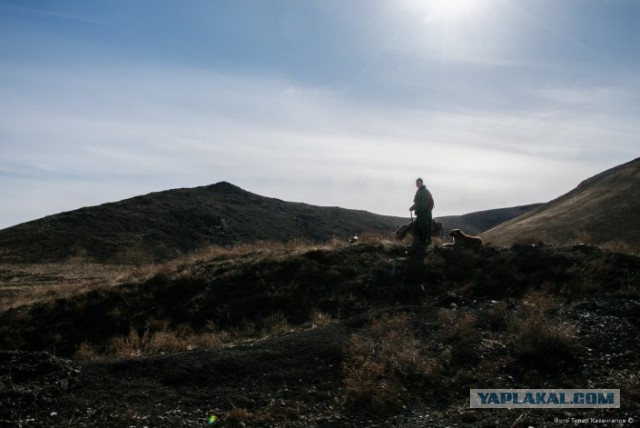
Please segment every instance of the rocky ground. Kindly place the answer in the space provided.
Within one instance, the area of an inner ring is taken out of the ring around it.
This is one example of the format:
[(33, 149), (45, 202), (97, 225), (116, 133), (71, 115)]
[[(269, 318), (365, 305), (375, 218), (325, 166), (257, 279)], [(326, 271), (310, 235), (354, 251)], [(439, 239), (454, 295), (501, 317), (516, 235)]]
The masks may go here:
[[(518, 246), (508, 249), (489, 248), (473, 254), (440, 247), (423, 254), (409, 254), (402, 245), (376, 242), (361, 244), (227, 255), (168, 265), (152, 274), (112, 287), (5, 310), (0, 317), (0, 426), (49, 427), (186, 427), (202, 426), (255, 427), (532, 427), (575, 425), (577, 419), (593, 418), (640, 421), (640, 338), (637, 332), (640, 321), (640, 258), (587, 247)], [(620, 388), (622, 408), (606, 410), (469, 410), (469, 388)], [(159, 319), (167, 330), (189, 327), (196, 332), (214, 326), (216, 333), (230, 332), (216, 347), (125, 358), (107, 353), (111, 343), (133, 332), (141, 336)], [(91, 359), (79, 359), (78, 348), (88, 343), (96, 353)], [(581, 426), (634, 426), (617, 423), (586, 425)]]

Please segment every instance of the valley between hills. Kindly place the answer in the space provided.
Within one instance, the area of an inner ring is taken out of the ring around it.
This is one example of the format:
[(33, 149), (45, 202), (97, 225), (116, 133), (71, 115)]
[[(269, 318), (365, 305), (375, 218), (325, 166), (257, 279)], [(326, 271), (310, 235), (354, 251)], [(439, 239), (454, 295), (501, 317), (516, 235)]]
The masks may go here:
[[(0, 231), (0, 427), (187, 427), (215, 425), (229, 427), (557, 427), (556, 421), (586, 418), (640, 421), (640, 336), (640, 266), (637, 211), (640, 167), (638, 159), (583, 181), (576, 189), (548, 203), (441, 219), (447, 228), (461, 227), (482, 235), (487, 245), (478, 251), (460, 250), (438, 239), (424, 252), (411, 251), (408, 242), (394, 241), (392, 232), (407, 220), (338, 208), (295, 204), (252, 194), (227, 183), (163, 192), (47, 217)], [(469, 409), (469, 388), (613, 388), (621, 390), (621, 407), (616, 409)], [(358, 242), (347, 242), (356, 233)]]

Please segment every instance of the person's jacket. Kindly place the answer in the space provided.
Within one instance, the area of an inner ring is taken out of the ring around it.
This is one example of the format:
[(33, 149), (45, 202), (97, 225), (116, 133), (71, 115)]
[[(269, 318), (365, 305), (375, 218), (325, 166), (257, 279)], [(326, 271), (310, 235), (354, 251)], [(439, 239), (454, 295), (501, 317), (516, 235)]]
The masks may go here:
[(410, 210), (415, 210), (416, 215), (424, 214), (428, 213), (432, 211), (434, 206), (434, 202), (431, 194), (424, 184), (417, 189), (414, 199), (414, 203)]

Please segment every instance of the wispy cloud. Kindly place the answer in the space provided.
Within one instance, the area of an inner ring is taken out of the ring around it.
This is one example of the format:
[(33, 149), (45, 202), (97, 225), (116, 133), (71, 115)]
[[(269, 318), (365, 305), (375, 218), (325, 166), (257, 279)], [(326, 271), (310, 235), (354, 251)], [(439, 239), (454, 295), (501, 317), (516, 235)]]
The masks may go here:
[[(411, 182), (423, 175), (438, 200), (437, 214), (457, 214), (476, 210), (548, 200), (574, 187), (582, 179), (633, 156), (640, 131), (631, 117), (615, 117), (615, 110), (603, 115), (593, 97), (610, 98), (624, 92), (621, 88), (598, 89), (590, 95), (564, 88), (535, 90), (540, 101), (528, 111), (440, 110), (388, 107), (358, 103), (327, 87), (311, 87), (297, 82), (246, 75), (232, 76), (186, 68), (158, 70), (144, 67), (105, 72), (98, 70), (12, 70), (29, 78), (30, 86), (0, 85), (10, 102), (0, 107), (0, 132), (3, 136), (0, 166), (3, 176), (0, 195), (21, 199), (43, 197), (50, 210), (62, 210), (174, 187), (192, 186), (225, 180), (266, 195), (324, 205), (336, 205), (404, 216), (413, 193)], [(8, 208), (0, 227), (25, 219), (23, 204)], [(561, 108), (566, 102), (582, 104), (579, 112)], [(618, 151), (611, 156), (611, 140), (615, 138)], [(0, 82), (12, 81), (4, 75)]]

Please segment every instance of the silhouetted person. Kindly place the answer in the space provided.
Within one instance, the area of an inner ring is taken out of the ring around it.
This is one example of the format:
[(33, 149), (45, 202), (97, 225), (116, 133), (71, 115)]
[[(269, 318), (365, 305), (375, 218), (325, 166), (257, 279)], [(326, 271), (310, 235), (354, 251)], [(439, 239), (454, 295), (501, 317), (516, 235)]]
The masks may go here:
[(414, 198), (414, 203), (410, 209), (410, 211), (415, 211), (416, 215), (414, 241), (414, 246), (418, 246), (425, 247), (431, 243), (431, 235), (432, 213), (434, 205), (434, 201), (431, 194), (424, 184), (422, 179), (418, 178), (416, 181), (417, 190)]

